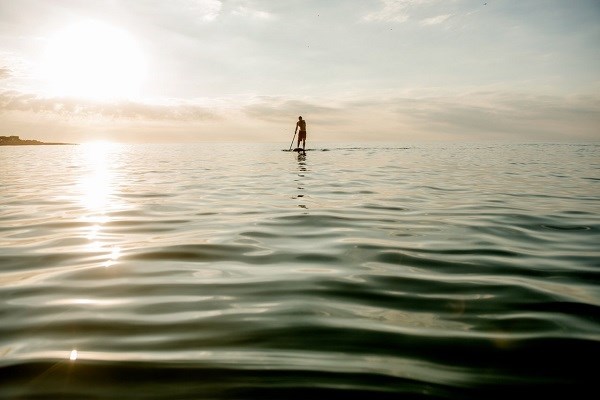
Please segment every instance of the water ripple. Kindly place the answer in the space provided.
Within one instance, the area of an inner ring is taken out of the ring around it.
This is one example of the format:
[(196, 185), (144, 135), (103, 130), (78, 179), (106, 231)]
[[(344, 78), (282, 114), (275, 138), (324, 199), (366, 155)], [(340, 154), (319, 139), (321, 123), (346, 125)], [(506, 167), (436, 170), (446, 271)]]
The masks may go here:
[(598, 146), (561, 145), (323, 146), (300, 156), (269, 145), (204, 144), (200, 146), (110, 146), (95, 150), (86, 146), (0, 149), (5, 172), (0, 178), (2, 206), (0, 217), (0, 299), (0, 398), (262, 399), (266, 398), (429, 399), (489, 399), (534, 393), (536, 397), (565, 397), (595, 389), (595, 370), (581, 360), (600, 352), (599, 192), (595, 191)]

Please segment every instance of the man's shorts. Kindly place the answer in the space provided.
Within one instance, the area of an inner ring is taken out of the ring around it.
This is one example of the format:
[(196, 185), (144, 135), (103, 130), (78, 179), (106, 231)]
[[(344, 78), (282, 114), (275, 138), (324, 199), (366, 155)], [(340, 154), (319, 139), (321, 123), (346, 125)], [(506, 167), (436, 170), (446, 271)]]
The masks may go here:
[(305, 131), (300, 131), (299, 134), (299, 140), (306, 140), (306, 136), (307, 132)]

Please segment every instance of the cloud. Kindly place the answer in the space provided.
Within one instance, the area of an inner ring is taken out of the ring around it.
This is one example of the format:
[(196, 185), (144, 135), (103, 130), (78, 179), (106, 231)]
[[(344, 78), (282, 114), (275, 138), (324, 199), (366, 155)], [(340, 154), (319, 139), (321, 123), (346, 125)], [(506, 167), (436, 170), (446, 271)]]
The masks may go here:
[(426, 132), (436, 132), (440, 134), (470, 138), (555, 141), (581, 139), (588, 140), (597, 139), (597, 126), (600, 126), (600, 97), (587, 96), (573, 97), (533, 95), (515, 92), (474, 92), (455, 96), (432, 98), (398, 100), (395, 109), (397, 115), (408, 115), (413, 121), (413, 125)]
[(355, 139), (448, 140), (498, 140), (547, 141), (598, 140), (597, 128), (600, 124), (600, 96), (587, 96), (573, 97), (532, 95), (523, 93), (498, 91), (490, 92), (479, 91), (459, 93), (444, 96), (371, 98), (357, 98), (338, 103), (323, 99), (319, 101), (305, 101), (271, 97), (256, 98), (254, 103), (245, 108), (246, 114), (251, 118), (278, 124), (290, 124), (299, 114), (306, 118), (312, 126), (317, 125), (319, 130), (334, 135), (352, 134)]
[(0, 79), (6, 79), (11, 77), (12, 75), (12, 70), (6, 67), (0, 67)]
[(111, 103), (106, 103), (70, 98), (45, 98), (31, 94), (14, 91), (5, 91), (0, 93), (0, 113), (13, 111), (39, 113), (62, 118), (75, 119), (101, 118), (125, 121), (173, 121), (188, 122), (214, 120), (220, 118), (218, 113), (205, 106), (187, 102), (178, 102), (174, 104), (155, 104), (126, 101)]
[(233, 15), (238, 16), (245, 17), (262, 20), (272, 19), (274, 15), (268, 12), (254, 9), (246, 6), (237, 6), (232, 12)]
[(230, 11), (224, 10), (222, 1), (218, 0), (177, 0), (183, 2), (183, 9), (192, 16), (201, 20), (209, 22), (215, 20), (222, 15), (230, 14), (230, 15), (254, 19), (264, 20), (273, 18), (273, 14), (262, 10), (259, 10), (247, 1), (235, 2), (226, 4)]
[(412, 93), (403, 97), (360, 96), (348, 97), (342, 101), (325, 98), (300, 99), (281, 96), (264, 96), (249, 98), (216, 99), (204, 102), (179, 100), (166, 104), (133, 102), (105, 103), (65, 98), (46, 98), (15, 91), (0, 92), (0, 120), (8, 127), (18, 122), (32, 132), (36, 129), (42, 132), (53, 124), (66, 129), (82, 128), (86, 132), (90, 129), (117, 130), (139, 135), (160, 128), (161, 135), (186, 132), (185, 141), (219, 137), (225, 139), (240, 134), (239, 140), (249, 137), (260, 140), (278, 140), (276, 132), (288, 128), (292, 130), (299, 114), (306, 119), (315, 140), (395, 140), (410, 141), (435, 140), (457, 141), (505, 140), (518, 141), (577, 141), (599, 140), (597, 128), (600, 124), (600, 96), (562, 96), (538, 95), (509, 91), (467, 91), (440, 95)]
[(212, 21), (216, 19), (220, 14), (222, 7), (221, 1), (217, 0), (181, 0), (183, 7), (193, 15), (197, 16), (201, 19), (205, 21)]
[(380, 0), (384, 7), (378, 11), (367, 14), (364, 18), (365, 21), (394, 22), (401, 23), (407, 21), (410, 17), (411, 13), (411, 9), (417, 6), (432, 2), (434, 0)]
[[(439, 0), (380, 0), (382, 4), (381, 9), (366, 15), (363, 19), (369, 22), (391, 22), (402, 23), (411, 19), (419, 22), (420, 25), (427, 26), (440, 24), (452, 17), (456, 11), (454, 2), (443, 2)], [(440, 14), (441, 9), (447, 12), (443, 14)]]
[(431, 25), (435, 25), (440, 24), (444, 22), (449, 19), (452, 15), (450, 14), (447, 14), (443, 15), (439, 15), (434, 17), (426, 18), (420, 21), (421, 24), (426, 26)]
[(314, 119), (321, 119), (323, 124), (328, 124), (339, 123), (343, 114), (343, 109), (329, 105), (321, 104), (314, 102), (270, 96), (258, 97), (250, 104), (243, 107), (245, 114), (250, 117), (269, 122), (284, 123), (288, 123), (302, 114), (309, 115)]
[(172, 0), (168, 1), (160, 0), (147, 0), (143, 1), (118, 2), (100, 3), (96, 4), (93, 2), (74, 2), (73, 7), (81, 7), (80, 12), (87, 14), (91, 11), (101, 15), (107, 12), (102, 10), (109, 10), (111, 14), (118, 15), (125, 20), (136, 21), (139, 26), (168, 27), (171, 29), (185, 30), (186, 27), (212, 22), (222, 15), (223, 7), (223, 3), (219, 0)]

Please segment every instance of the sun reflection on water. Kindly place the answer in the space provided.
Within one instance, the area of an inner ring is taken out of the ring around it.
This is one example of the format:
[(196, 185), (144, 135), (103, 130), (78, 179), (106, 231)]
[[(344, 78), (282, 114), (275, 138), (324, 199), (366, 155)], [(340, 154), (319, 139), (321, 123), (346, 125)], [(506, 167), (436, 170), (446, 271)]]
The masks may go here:
[(111, 251), (109, 255), (108, 254), (109, 259), (105, 261), (102, 265), (105, 267), (109, 267), (115, 264), (117, 259), (120, 257), (120, 253), (121, 251), (119, 247), (115, 246), (113, 246)]
[(105, 214), (110, 205), (109, 202), (112, 192), (112, 175), (108, 163), (108, 153), (113, 145), (109, 143), (99, 142), (86, 144), (82, 146), (84, 153), (85, 160), (89, 169), (89, 173), (83, 177), (80, 183), (82, 191), (81, 203), (89, 210), (101, 214)]
[(100, 254), (100, 266), (109, 267), (115, 264), (121, 253), (121, 248), (110, 241), (110, 237), (106, 231), (106, 225), (112, 221), (110, 213), (121, 209), (125, 207), (116, 195), (115, 169), (114, 162), (115, 154), (118, 150), (118, 145), (107, 142), (95, 142), (82, 145), (83, 157), (87, 173), (81, 177), (79, 187), (79, 201), (87, 212), (80, 219), (89, 224), (85, 228), (85, 238), (90, 241), (87, 247), (87, 251)]

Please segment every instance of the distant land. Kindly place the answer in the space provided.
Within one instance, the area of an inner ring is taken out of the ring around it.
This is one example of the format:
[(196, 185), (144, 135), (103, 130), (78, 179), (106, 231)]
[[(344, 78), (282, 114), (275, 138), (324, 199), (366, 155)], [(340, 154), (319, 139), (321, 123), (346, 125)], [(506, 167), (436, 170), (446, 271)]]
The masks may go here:
[(49, 143), (38, 141), (39, 140), (20, 139), (19, 136), (0, 136), (0, 146), (5, 146), (28, 145), (76, 145), (73, 143)]

